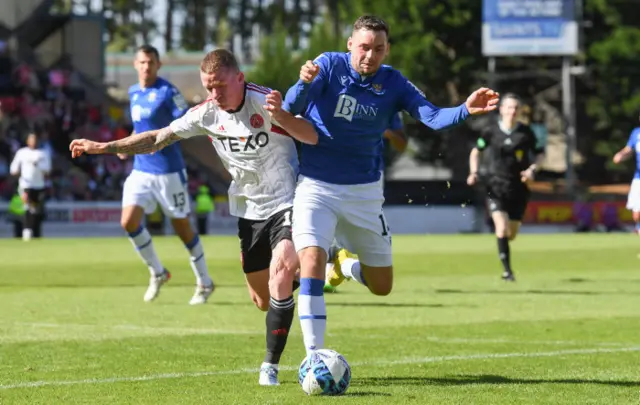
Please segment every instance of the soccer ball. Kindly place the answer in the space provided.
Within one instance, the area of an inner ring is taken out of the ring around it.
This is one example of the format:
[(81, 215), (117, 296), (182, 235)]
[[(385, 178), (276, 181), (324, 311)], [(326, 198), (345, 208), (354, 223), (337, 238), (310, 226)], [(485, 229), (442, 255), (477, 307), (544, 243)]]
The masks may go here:
[(304, 392), (310, 395), (340, 395), (345, 393), (349, 386), (351, 379), (351, 370), (349, 365), (345, 358), (334, 350), (326, 349), (315, 350), (303, 360), (299, 368), (299, 382)]

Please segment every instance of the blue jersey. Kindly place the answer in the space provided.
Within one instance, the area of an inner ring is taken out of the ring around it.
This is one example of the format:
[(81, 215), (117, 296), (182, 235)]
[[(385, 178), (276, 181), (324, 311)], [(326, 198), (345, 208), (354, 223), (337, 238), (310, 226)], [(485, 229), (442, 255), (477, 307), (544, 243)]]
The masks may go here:
[[(401, 115), (401, 112), (393, 115), (387, 129), (393, 131), (402, 130), (403, 126)], [(381, 162), (380, 169), (384, 171), (385, 167), (385, 154), (387, 149), (391, 147), (389, 139), (383, 138), (383, 143), (381, 144), (380, 161)]]
[[(186, 102), (178, 90), (171, 83), (159, 77), (154, 84), (146, 88), (141, 88), (139, 84), (134, 85), (129, 88), (130, 106), (130, 111), (135, 133), (161, 129), (168, 126), (173, 120), (181, 117), (188, 109)], [(135, 155), (133, 169), (139, 171), (154, 174), (162, 174), (180, 172), (186, 167), (184, 162), (179, 144), (174, 143), (153, 154)]]
[(363, 184), (379, 181), (382, 166), (382, 152), (383, 132), (388, 129), (394, 115), (403, 110), (433, 129), (442, 129), (461, 122), (468, 117), (469, 113), (464, 104), (454, 108), (437, 108), (425, 99), (424, 94), (398, 71), (384, 64), (374, 75), (363, 77), (351, 67), (349, 53), (323, 53), (314, 62), (321, 68), (318, 75), (310, 85), (299, 80), (287, 93), (282, 107), (294, 114), (301, 114), (313, 124), (319, 136), (318, 144), (314, 145), (302, 144), (301, 149), (301, 160), (300, 173), (308, 177), (334, 184)]
[(632, 131), (626, 146), (629, 147), (635, 152), (636, 166), (634, 177), (634, 179), (640, 179), (640, 127), (637, 127)]
[(399, 130), (403, 128), (402, 118), (401, 117), (401, 113), (398, 113), (393, 115), (387, 129), (392, 130)]

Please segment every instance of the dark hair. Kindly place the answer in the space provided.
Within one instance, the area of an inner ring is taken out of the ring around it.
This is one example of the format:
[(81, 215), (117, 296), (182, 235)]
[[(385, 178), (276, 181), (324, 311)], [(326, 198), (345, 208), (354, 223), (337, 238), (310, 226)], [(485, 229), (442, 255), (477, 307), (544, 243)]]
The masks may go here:
[(389, 28), (386, 22), (380, 18), (372, 15), (363, 15), (356, 20), (353, 25), (353, 31), (363, 30), (361, 29), (377, 32), (385, 32), (386, 36), (389, 37)]
[(159, 62), (160, 59), (160, 55), (158, 49), (150, 45), (146, 44), (137, 48), (136, 53), (141, 52), (148, 55), (154, 55)]
[(500, 97), (500, 105), (502, 105), (505, 100), (512, 99), (518, 102), (519, 107), (522, 103), (521, 99), (517, 94), (513, 93), (507, 93)]
[(221, 49), (216, 49), (206, 54), (201, 63), (200, 68), (202, 72), (207, 73), (212, 73), (216, 72), (221, 68), (229, 68), (234, 70), (239, 71), (239, 65), (233, 53), (228, 50), (220, 48)]

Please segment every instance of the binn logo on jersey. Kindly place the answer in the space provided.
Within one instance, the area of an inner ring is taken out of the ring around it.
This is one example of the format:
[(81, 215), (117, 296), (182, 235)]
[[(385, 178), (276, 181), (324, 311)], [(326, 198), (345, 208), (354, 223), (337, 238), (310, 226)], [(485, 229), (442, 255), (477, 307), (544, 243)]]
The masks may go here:
[(350, 122), (352, 122), (354, 118), (366, 120), (373, 120), (377, 116), (378, 110), (376, 107), (359, 104), (355, 98), (346, 94), (342, 94), (339, 96), (334, 115), (334, 117), (343, 118)]
[(142, 107), (142, 106), (136, 104), (132, 106), (131, 111), (131, 115), (132, 121), (137, 122), (139, 122), (147, 118), (151, 115), (151, 108)]

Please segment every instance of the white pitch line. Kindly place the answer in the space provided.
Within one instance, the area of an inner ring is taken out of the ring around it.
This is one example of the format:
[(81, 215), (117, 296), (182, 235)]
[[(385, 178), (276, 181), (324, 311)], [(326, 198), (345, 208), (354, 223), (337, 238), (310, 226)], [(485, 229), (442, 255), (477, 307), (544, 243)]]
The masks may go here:
[[(597, 342), (566, 340), (522, 340), (502, 338), (461, 338), (449, 337), (423, 336), (417, 335), (409, 338), (417, 340), (448, 344), (473, 343), (498, 343), (515, 344), (538, 345), (543, 345), (590, 346), (600, 346), (609, 347), (628, 346), (638, 344), (635, 342), (628, 342), (624, 343), (620, 342)], [(363, 338), (379, 339), (388, 337), (388, 335), (367, 335)]]
[[(626, 348), (601, 348), (566, 350), (546, 352), (536, 352), (492, 353), (414, 358), (409, 358), (394, 360), (379, 360), (368, 362), (357, 362), (351, 363), (352, 367), (363, 366), (376, 366), (399, 365), (422, 364), (439, 362), (492, 359), (517, 358), (556, 357), (571, 355), (596, 354), (627, 352), (640, 352), (640, 347), (628, 347)], [(192, 378), (206, 376), (227, 375), (257, 373), (259, 369), (238, 369), (234, 370), (226, 370), (160, 374), (132, 377), (115, 377), (100, 379), (99, 378), (79, 380), (45, 381), (38, 381), (0, 385), (0, 390), (23, 388), (34, 388), (48, 386), (60, 386), (130, 382), (150, 381), (166, 379)], [(293, 371), (299, 368), (295, 366), (280, 366), (281, 370)]]

